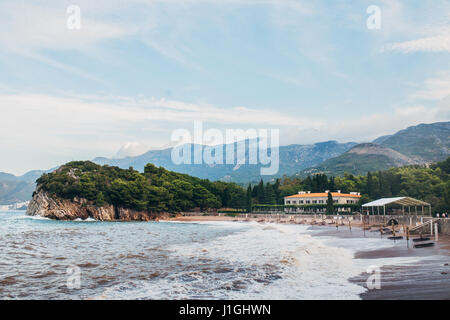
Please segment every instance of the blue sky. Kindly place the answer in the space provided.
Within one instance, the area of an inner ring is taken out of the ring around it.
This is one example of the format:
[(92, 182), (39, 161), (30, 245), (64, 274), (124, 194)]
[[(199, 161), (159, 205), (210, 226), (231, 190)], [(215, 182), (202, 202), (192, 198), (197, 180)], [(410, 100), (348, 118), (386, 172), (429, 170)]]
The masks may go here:
[[(97, 156), (115, 156), (122, 146), (120, 155), (135, 154), (147, 149), (169, 146), (171, 131), (180, 128), (192, 129), (194, 120), (203, 120), (206, 128), (280, 128), (280, 144), (303, 144), (327, 140), (350, 141), (369, 141), (381, 135), (392, 133), (411, 125), (450, 120), (450, 2), (437, 0), (423, 1), (373, 1), (239, 0), (131, 0), (11, 1), (5, 0), (0, 3), (0, 151), (0, 170), (20, 174), (32, 169), (46, 169), (74, 159), (91, 159)], [(381, 29), (369, 30), (366, 25), (368, 5), (377, 5), (381, 10)], [(71, 4), (81, 8), (81, 30), (69, 30), (66, 25), (69, 16), (66, 11)]]

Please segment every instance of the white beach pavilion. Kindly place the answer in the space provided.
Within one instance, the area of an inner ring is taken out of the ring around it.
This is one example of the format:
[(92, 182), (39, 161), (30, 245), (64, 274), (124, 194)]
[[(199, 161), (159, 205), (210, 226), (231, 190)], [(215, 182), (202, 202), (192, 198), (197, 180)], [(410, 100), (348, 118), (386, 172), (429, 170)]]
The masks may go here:
[[(391, 198), (382, 198), (362, 205), (362, 210), (368, 214), (377, 215), (384, 215), (388, 214), (395, 215), (425, 215), (425, 211), (428, 211), (428, 215), (432, 216), (431, 215), (431, 205), (428, 203), (423, 201), (408, 197), (395, 197)], [(415, 208), (412, 213), (411, 208)], [(405, 211), (406, 207), (409, 210)], [(425, 210), (426, 207), (429, 210)]]

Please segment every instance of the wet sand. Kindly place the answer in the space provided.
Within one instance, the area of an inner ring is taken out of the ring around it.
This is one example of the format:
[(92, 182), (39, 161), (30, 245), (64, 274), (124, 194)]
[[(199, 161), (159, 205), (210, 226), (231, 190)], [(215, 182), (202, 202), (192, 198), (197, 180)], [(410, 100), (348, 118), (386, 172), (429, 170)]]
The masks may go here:
[[(427, 299), (450, 300), (450, 237), (440, 236), (434, 247), (428, 248), (412, 248), (412, 240), (408, 249), (406, 240), (397, 240), (395, 247), (366, 251), (359, 251), (355, 253), (355, 259), (367, 259), (409, 257), (423, 257), (420, 262), (404, 266), (388, 265), (381, 267), (381, 289), (375, 289), (368, 289), (366, 281), (371, 274), (364, 273), (348, 280), (369, 290), (360, 295), (363, 300), (370, 300)], [(283, 218), (270, 220), (270, 222), (311, 224), (310, 229), (318, 231), (314, 237), (329, 236), (341, 238), (359, 238), (362, 242), (366, 238), (381, 238), (380, 233), (376, 231), (364, 230), (358, 222), (354, 221), (351, 228), (347, 225), (340, 225), (337, 229), (330, 218), (326, 226), (317, 225), (318, 219), (304, 219), (292, 221)], [(171, 219), (175, 221), (193, 222), (198, 221), (260, 221), (263, 219), (222, 216), (183, 216)]]
[[(425, 259), (407, 266), (392, 265), (388, 265), (380, 267), (381, 275), (381, 289), (368, 289), (366, 282), (371, 275), (367, 273), (363, 273), (349, 280), (362, 286), (368, 290), (364, 293), (360, 295), (363, 300), (399, 300), (403, 299), (410, 300), (450, 300), (450, 238), (440, 236), (434, 247), (428, 248), (413, 248), (410, 240), (409, 249), (405, 239), (396, 241), (396, 246), (388, 248), (366, 251), (359, 251), (355, 253), (355, 259), (371, 259), (405, 257), (420, 257)], [(315, 235), (318, 236), (330, 236), (346, 238), (350, 237), (355, 238), (359, 238), (363, 241), (366, 238), (381, 238), (379, 233), (367, 231), (364, 233), (361, 228), (354, 228), (351, 232), (346, 228), (341, 228), (337, 231), (328, 227), (329, 230), (325, 230)]]
[[(405, 266), (385, 266), (381, 267), (381, 288), (369, 290), (361, 295), (362, 300), (450, 300), (450, 266), (441, 259), (437, 260), (425, 260), (417, 264)], [(364, 273), (356, 277), (349, 280), (367, 288), (366, 281), (370, 275)]]

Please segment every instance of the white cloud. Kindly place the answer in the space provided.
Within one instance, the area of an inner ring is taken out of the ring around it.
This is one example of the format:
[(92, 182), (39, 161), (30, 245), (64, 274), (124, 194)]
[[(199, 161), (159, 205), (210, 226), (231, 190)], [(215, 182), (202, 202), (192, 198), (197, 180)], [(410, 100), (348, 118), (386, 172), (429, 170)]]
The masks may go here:
[(138, 156), (148, 151), (151, 148), (145, 143), (140, 142), (136, 141), (132, 141), (134, 142), (128, 142), (121, 147), (117, 153), (117, 157), (121, 158)]
[(450, 52), (450, 34), (442, 34), (439, 35), (428, 37), (407, 41), (401, 42), (385, 45), (382, 51), (398, 51), (403, 53), (424, 52)]
[(275, 79), (285, 83), (291, 85), (299, 87), (304, 87), (308, 85), (309, 85), (310, 81), (308, 82), (301, 78), (287, 75), (279, 74), (269, 74), (269, 76)]
[[(26, 170), (40, 168), (47, 169), (67, 161), (77, 159), (88, 159), (104, 155), (113, 156), (120, 146), (139, 137), (149, 146), (162, 146), (170, 140), (171, 130), (182, 127), (188, 127), (196, 120), (202, 120), (206, 123), (221, 128), (245, 127), (261, 128), (283, 126), (301, 126), (307, 128), (320, 127), (323, 122), (286, 115), (281, 112), (269, 110), (260, 110), (241, 107), (224, 108), (203, 104), (197, 104), (161, 99), (148, 99), (124, 97), (70, 96), (54, 96), (14, 92), (0, 93), (0, 112), (1, 116), (0, 135), (0, 150), (9, 156), (0, 158), (0, 167), (4, 170), (21, 174)], [(135, 152), (134, 146), (123, 151)]]
[[(63, 162), (75, 159), (90, 159), (97, 156), (106, 155), (112, 156), (121, 145), (119, 156), (130, 156), (145, 152), (152, 147), (167, 144), (170, 139), (171, 130), (182, 127), (188, 127), (196, 120), (202, 120), (209, 125), (214, 125), (221, 129), (230, 128), (264, 128), (277, 127), (281, 128), (281, 144), (296, 143), (300, 144), (335, 139), (341, 141), (368, 141), (384, 134), (390, 134), (411, 125), (448, 120), (450, 103), (447, 102), (438, 107), (430, 108), (420, 105), (399, 107), (390, 113), (376, 113), (364, 117), (345, 120), (333, 119), (314, 120), (302, 118), (297, 115), (289, 115), (273, 110), (259, 110), (243, 107), (223, 108), (211, 105), (189, 103), (178, 101), (152, 98), (77, 96), (59, 97), (37, 94), (8, 92), (0, 94), (0, 111), (2, 115), (0, 130), (0, 149), (11, 156), (0, 158), (0, 164), (3, 169), (23, 173), (24, 169), (49, 168)], [(129, 143), (138, 137), (140, 142)], [(20, 156), (21, 162), (15, 160)]]
[[(0, 51), (4, 51), (24, 55), (68, 72), (75, 71), (68, 66), (50, 59), (46, 53), (53, 51), (57, 52), (76, 51), (93, 58), (104, 55), (101, 44), (108, 40), (124, 39), (130, 37), (141, 41), (157, 53), (189, 68), (205, 71), (200, 62), (196, 61), (195, 44), (192, 40), (207, 18), (209, 24), (217, 27), (222, 26), (221, 17), (227, 13), (229, 8), (233, 8), (265, 6), (271, 8), (271, 23), (279, 25), (282, 20), (285, 24), (288, 20), (297, 23), (299, 16), (315, 12), (314, 7), (309, 1), (301, 0), (153, 0), (130, 0), (125, 3), (120, 0), (79, 0), (75, 3), (81, 8), (81, 30), (69, 30), (66, 26), (68, 15), (66, 11), (68, 4), (60, 1), (50, 0), (44, 3), (32, 4), (28, 1), (19, 0), (15, 1), (1, 1), (0, 6), (0, 19), (2, 26), (0, 30)], [(217, 14), (204, 15), (205, 8)], [(86, 78), (91, 77), (79, 71), (75, 73)]]
[(419, 85), (417, 85), (418, 89), (410, 95), (410, 99), (436, 100), (440, 100), (445, 98), (450, 95), (450, 71), (445, 72), (441, 71), (441, 72), (437, 73), (434, 77), (426, 79)]
[(81, 18), (81, 29), (71, 30), (67, 28), (67, 7), (57, 2), (38, 5), (21, 1), (7, 2), (0, 2), (0, 19), (1, 23), (0, 34), (0, 52), (10, 53), (32, 59), (38, 62), (90, 80), (104, 83), (102, 79), (76, 67), (65, 64), (56, 60), (49, 55), (48, 51), (62, 52), (73, 51), (80, 52), (85, 55), (97, 58), (96, 54), (99, 46), (105, 40), (122, 38), (135, 33), (135, 28), (129, 25), (109, 22), (103, 19), (91, 19), (82, 9)]
[(281, 136), (281, 144), (306, 143), (311, 143), (329, 140), (337, 140), (343, 142), (353, 141), (358, 142), (368, 142), (380, 136), (394, 133), (407, 127), (423, 123), (430, 123), (450, 120), (450, 101), (437, 107), (428, 107), (421, 105), (412, 105), (397, 107), (393, 109), (391, 113), (376, 113), (358, 118), (347, 119), (343, 120), (330, 120), (323, 126), (317, 129), (308, 129), (291, 127), (284, 130)]
[[(144, 145), (152, 146), (166, 143), (173, 127), (189, 124), (198, 119), (221, 126), (261, 127), (276, 126), (283, 128), (281, 139), (283, 143), (303, 143), (335, 139), (344, 141), (357, 139), (361, 141), (372, 139), (382, 134), (389, 134), (413, 124), (447, 120), (449, 111), (450, 76), (441, 74), (424, 81), (410, 97), (408, 107), (397, 108), (391, 113), (376, 113), (363, 117), (343, 121), (325, 118), (320, 114), (314, 119), (301, 117), (297, 114), (286, 114), (279, 110), (249, 108), (241, 106), (221, 107), (212, 105), (171, 100), (124, 97), (65, 95), (57, 96), (24, 93), (0, 84), (0, 111), (2, 124), (0, 128), (0, 149), (5, 150), (11, 155), (0, 160), (0, 169), (48, 168), (71, 158), (78, 159), (113, 154), (123, 144), (121, 155), (133, 155)], [(66, 25), (66, 4), (59, 1), (42, 1), (37, 5), (18, 0), (0, 2), (0, 44), (0, 52), (12, 52), (86, 79), (105, 83), (100, 73), (95, 75), (55, 59), (62, 56), (53, 53), (78, 52), (85, 56), (103, 59), (108, 55), (103, 44), (110, 40), (121, 40), (131, 37), (181, 65), (204, 71), (196, 44), (195, 35), (198, 29), (207, 25), (226, 35), (226, 22), (220, 27), (230, 10), (221, 10), (239, 7), (268, 6), (264, 16), (271, 27), (284, 28), (299, 50), (287, 50), (286, 57), (292, 59), (300, 54), (321, 66), (326, 65), (331, 74), (348, 80), (351, 75), (337, 72), (333, 64), (337, 62), (333, 39), (326, 37), (332, 35), (332, 24), (324, 23), (325, 19), (338, 16), (347, 10), (324, 12), (316, 2), (292, 0), (132, 0), (125, 2), (121, 0), (77, 1), (82, 11), (82, 30), (67, 30)], [(443, 22), (417, 21), (399, 0), (383, 1), (383, 26), (381, 32), (389, 42), (384, 51), (409, 52), (448, 52), (450, 33)], [(307, 87), (313, 81), (312, 77), (295, 75), (295, 70), (284, 75), (275, 63), (272, 72), (275, 79), (300, 87)], [(438, 107), (426, 107), (417, 102), (417, 100), (441, 101)], [(217, 15), (204, 14), (197, 6), (209, 5)], [(314, 14), (320, 14), (320, 20), (306, 16)], [(138, 144), (125, 144), (138, 139)], [(427, 14), (430, 18), (434, 19), (435, 14)], [(355, 23), (360, 29), (365, 25)], [(264, 69), (261, 73), (268, 74)]]
[(148, 120), (170, 121), (183, 123), (198, 120), (214, 123), (227, 124), (250, 124), (261, 125), (270, 123), (275, 126), (294, 126), (317, 127), (321, 126), (323, 122), (311, 119), (287, 115), (277, 111), (247, 108), (241, 106), (226, 108), (205, 104), (188, 103), (174, 100), (121, 97), (74, 96), (68, 97), (60, 97), (37, 94), (15, 93), (17, 94), (0, 94), (0, 104), (3, 110), (2, 115), (6, 118), (14, 117), (26, 119), (29, 115), (33, 121), (50, 122), (54, 125), (57, 119), (65, 122), (62, 132), (66, 133), (72, 128), (77, 131), (79, 124), (96, 126), (103, 124), (113, 124), (117, 122), (128, 122)]
[(419, 52), (450, 52), (450, 30), (449, 26), (450, 20), (448, 13), (450, 9), (450, 4), (445, 0), (435, 0), (431, 6), (431, 2), (420, 2), (414, 5), (397, 0), (383, 0), (382, 11), (382, 20), (383, 22), (381, 31), (387, 41), (381, 48), (381, 52), (399, 52), (404, 54)]
[(3, 2), (0, 6), (1, 11), (0, 16), (2, 23), (2, 27), (0, 30), (0, 42), (8, 44), (7, 48), (3, 47), (4, 50), (22, 51), (23, 50), (36, 50), (47, 49), (60, 51), (69, 50), (82, 50), (91, 48), (100, 41), (123, 37), (134, 32), (134, 28), (116, 23), (110, 23), (102, 19), (90, 19), (83, 9), (81, 11), (81, 29), (71, 30), (67, 28), (67, 20), (69, 15), (66, 12), (66, 7), (62, 5), (46, 6), (20, 2)]

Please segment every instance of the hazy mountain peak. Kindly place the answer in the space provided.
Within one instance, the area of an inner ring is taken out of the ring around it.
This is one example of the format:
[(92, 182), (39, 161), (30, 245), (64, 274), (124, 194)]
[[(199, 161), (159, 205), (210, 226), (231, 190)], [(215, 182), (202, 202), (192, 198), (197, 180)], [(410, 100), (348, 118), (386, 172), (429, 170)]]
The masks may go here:
[(418, 162), (432, 162), (444, 160), (450, 155), (450, 121), (427, 124), (420, 124), (415, 126), (411, 126), (398, 132), (384, 140), (381, 145), (388, 147), (414, 159)]
[(416, 163), (412, 159), (390, 148), (380, 145), (373, 143), (362, 143), (350, 149), (347, 153), (351, 153), (361, 155), (381, 155), (386, 156), (398, 163), (400, 165), (408, 164), (412, 164)]
[(0, 172), (0, 180), (9, 180), (13, 181), (18, 179), (17, 178), (15, 175), (3, 172)]
[(116, 155), (119, 158), (131, 157), (136, 156), (143, 154), (149, 150), (149, 148), (146, 144), (139, 142), (128, 142), (122, 146), (118, 151)]

